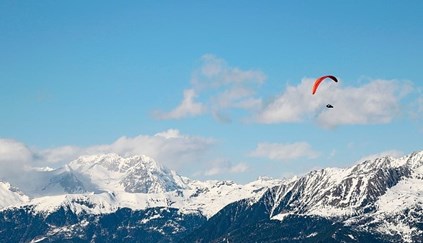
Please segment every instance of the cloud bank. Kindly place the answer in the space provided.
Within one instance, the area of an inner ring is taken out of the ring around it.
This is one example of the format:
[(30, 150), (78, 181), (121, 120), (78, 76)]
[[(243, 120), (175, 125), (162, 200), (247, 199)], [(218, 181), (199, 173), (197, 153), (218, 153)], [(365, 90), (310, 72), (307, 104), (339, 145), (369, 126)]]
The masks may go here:
[(141, 135), (133, 137), (121, 137), (109, 144), (94, 145), (89, 147), (67, 146), (45, 149), (31, 148), (20, 142), (9, 139), (0, 139), (0, 179), (7, 180), (12, 177), (29, 170), (41, 167), (51, 166), (57, 168), (83, 155), (88, 155), (104, 153), (116, 153), (122, 156), (129, 156), (143, 154), (151, 157), (167, 167), (176, 170), (182, 167), (194, 164), (197, 166), (208, 159), (207, 155), (215, 143), (214, 139), (202, 137), (184, 135), (175, 129), (171, 129), (152, 135)]
[(249, 168), (247, 164), (243, 163), (233, 163), (226, 159), (215, 159), (216, 154), (213, 151), (216, 141), (212, 138), (185, 135), (176, 129), (169, 129), (152, 135), (141, 135), (133, 137), (128, 137), (124, 136), (119, 138), (112, 143), (96, 145), (86, 147), (70, 146), (64, 146), (45, 149), (41, 149), (30, 147), (18, 141), (9, 139), (0, 139), (0, 181), (6, 181), (18, 186), (27, 185), (35, 181), (42, 181), (42, 171), (51, 170), (54, 168), (58, 168), (81, 156), (109, 153), (115, 153), (125, 157), (136, 155), (147, 155), (166, 167), (175, 170), (185, 170), (195, 176), (212, 176), (226, 174), (237, 174), (246, 172)]
[(84, 148), (79, 147), (67, 146), (38, 151), (36, 153), (42, 158), (51, 163), (55, 163), (66, 162), (76, 158), (82, 155), (86, 155), (104, 153), (116, 153), (123, 156), (130, 156), (142, 154), (151, 157), (167, 167), (173, 169), (177, 169), (189, 163), (196, 163), (202, 160), (202, 156), (204, 156), (215, 143), (214, 139), (208, 138), (184, 135), (175, 129), (171, 129), (152, 135), (141, 135), (133, 137), (128, 137), (124, 136), (119, 138), (111, 144), (96, 145)]

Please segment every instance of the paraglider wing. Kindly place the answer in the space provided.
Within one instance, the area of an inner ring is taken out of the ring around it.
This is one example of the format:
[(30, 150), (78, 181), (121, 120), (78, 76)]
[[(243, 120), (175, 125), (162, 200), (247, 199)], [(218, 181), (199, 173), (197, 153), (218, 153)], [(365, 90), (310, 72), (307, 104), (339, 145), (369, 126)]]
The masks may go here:
[(324, 79), (329, 78), (333, 80), (334, 82), (338, 82), (337, 78), (336, 77), (331, 75), (326, 75), (328, 76), (323, 76), (318, 78), (314, 83), (312, 90), (312, 94), (314, 95), (316, 93), (317, 89), (320, 84)]

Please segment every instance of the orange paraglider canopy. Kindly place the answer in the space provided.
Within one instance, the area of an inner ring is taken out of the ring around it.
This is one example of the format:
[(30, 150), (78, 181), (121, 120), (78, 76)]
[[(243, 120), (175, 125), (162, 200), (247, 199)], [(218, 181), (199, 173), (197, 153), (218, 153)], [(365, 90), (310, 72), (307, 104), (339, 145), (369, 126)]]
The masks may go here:
[(324, 79), (329, 78), (333, 80), (334, 82), (338, 82), (337, 78), (334, 76), (330, 75), (326, 75), (326, 76), (319, 77), (314, 83), (312, 90), (312, 94), (314, 95), (315, 94), (317, 89), (320, 84)]

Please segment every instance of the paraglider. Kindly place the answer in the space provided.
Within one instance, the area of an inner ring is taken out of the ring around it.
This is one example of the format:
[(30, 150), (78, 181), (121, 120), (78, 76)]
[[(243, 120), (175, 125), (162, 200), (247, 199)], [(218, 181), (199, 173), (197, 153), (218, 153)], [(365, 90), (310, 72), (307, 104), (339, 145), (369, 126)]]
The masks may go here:
[[(312, 88), (312, 94), (314, 95), (316, 93), (317, 89), (322, 81), (326, 79), (327, 78), (331, 79), (335, 82), (338, 82), (337, 78), (335, 76), (329, 75), (325, 75), (327, 76), (323, 76), (316, 79)], [(329, 108), (333, 108), (334, 107), (330, 104), (328, 104), (327, 103), (326, 108), (331, 109)]]
[(324, 79), (329, 78), (333, 80), (334, 82), (338, 82), (337, 78), (336, 77), (331, 75), (326, 75), (328, 76), (323, 76), (318, 78), (318, 79), (315, 80), (312, 90), (312, 94), (314, 95), (316, 93), (317, 89), (320, 84)]

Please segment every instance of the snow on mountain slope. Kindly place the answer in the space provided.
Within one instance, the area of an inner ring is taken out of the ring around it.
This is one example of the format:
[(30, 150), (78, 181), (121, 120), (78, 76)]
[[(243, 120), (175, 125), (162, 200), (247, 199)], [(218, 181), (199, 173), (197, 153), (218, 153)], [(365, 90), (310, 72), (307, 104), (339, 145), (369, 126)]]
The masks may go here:
[(207, 181), (203, 182), (197, 181), (192, 181), (189, 183), (190, 189), (184, 192), (188, 199), (182, 202), (185, 204), (178, 206), (186, 210), (198, 210), (204, 215), (209, 218), (221, 209), (230, 203), (243, 199), (250, 198), (254, 201), (258, 200), (266, 190), (281, 183), (283, 181), (266, 178), (259, 178), (259, 179), (245, 185), (240, 185), (230, 181)]
[(370, 228), (377, 224), (377, 231), (390, 235), (400, 234), (405, 242), (412, 242), (412, 236), (420, 235), (423, 238), (423, 232), (419, 226), (423, 221), (423, 152), (420, 152), (405, 156), (399, 160), (403, 165), (409, 167), (411, 172), (409, 176), (400, 181), (395, 185), (387, 190), (387, 192), (378, 199), (375, 204), (375, 210), (372, 214), (360, 216), (351, 220), (351, 222), (357, 222), (370, 219), (370, 221), (362, 226), (364, 228)]
[(48, 180), (41, 188), (40, 195), (54, 195), (70, 193), (83, 193), (87, 191), (84, 185), (80, 180), (73, 172), (72, 168), (67, 165), (63, 167), (55, 170), (44, 172), (47, 176)]
[[(137, 210), (152, 208), (175, 208), (178, 213), (195, 215), (210, 218), (227, 205), (242, 199), (248, 199), (233, 204), (230, 208), (253, 208), (242, 212), (255, 212), (249, 220), (254, 221), (254, 215), (270, 219), (285, 221), (287, 215), (306, 216), (316, 216), (328, 218), (330, 222), (336, 222), (369, 232), (381, 233), (408, 242), (423, 238), (422, 224), (423, 220), (423, 151), (399, 158), (386, 157), (367, 160), (345, 169), (331, 168), (313, 171), (301, 177), (292, 178), (288, 180), (277, 180), (262, 178), (245, 185), (240, 185), (230, 181), (198, 181), (179, 176), (175, 172), (162, 167), (153, 160), (145, 156), (137, 156), (125, 158), (115, 154), (108, 154), (82, 157), (59, 169), (39, 172), (40, 180), (29, 188), (39, 187), (37, 196), (30, 200), (24, 196), (22, 200), (10, 201), (0, 200), (3, 205), (14, 203), (17, 208), (24, 207), (35, 213), (54, 213), (61, 209), (70, 210), (77, 214), (103, 215), (115, 212), (122, 208)], [(8, 195), (1, 198), (13, 198), (14, 194), (6, 182), (0, 185), (0, 195)], [(232, 215), (219, 215), (229, 217), (229, 221), (237, 218)]]
[(1, 209), (8, 206), (17, 204), (27, 202), (29, 201), (29, 197), (25, 195), (16, 188), (12, 187), (9, 183), (0, 181), (0, 209)]
[(69, 165), (70, 169), (83, 180), (85, 179), (84, 184), (93, 184), (98, 190), (107, 191), (122, 191), (134, 193), (161, 193), (179, 189), (183, 189), (185, 185), (181, 177), (174, 172), (161, 166), (152, 159), (146, 156), (136, 156), (124, 158), (116, 154), (103, 154), (101, 155), (85, 156), (73, 161)]
[(400, 181), (411, 176), (412, 168), (407, 162), (407, 158), (395, 159), (391, 157), (386, 157), (365, 161), (350, 168), (344, 169), (331, 168), (313, 171), (298, 179), (287, 184), (281, 186), (276, 196), (276, 202), (273, 209), (273, 215), (291, 213), (305, 213), (328, 217), (334, 216), (355, 215), (372, 209), (379, 197), (385, 194), (388, 189), (395, 185)]
[(317, 171), (313, 171), (298, 179), (281, 185), (274, 196), (271, 218), (279, 220), (283, 220), (288, 214), (316, 215), (331, 218), (347, 218), (347, 224), (356, 224), (371, 231), (376, 227), (379, 232), (402, 235), (404, 241), (409, 241), (413, 235), (423, 235), (423, 232), (418, 229), (419, 222), (423, 221), (423, 151), (399, 158), (386, 157), (365, 161), (346, 169), (336, 169), (330, 168)]
[(421, 224), (423, 217), (422, 213), (423, 211), (423, 182), (422, 178), (408, 178), (407, 180), (403, 180), (393, 187), (389, 189), (387, 193), (381, 197), (376, 203), (376, 211), (370, 215), (365, 215), (358, 219), (368, 218), (371, 216), (371, 222), (361, 226), (369, 228), (372, 225), (377, 225), (377, 230), (386, 234), (398, 234), (404, 236), (404, 241), (411, 242), (411, 235), (419, 235), (423, 236), (423, 231), (418, 229), (416, 225)]
[(376, 204), (378, 211), (382, 211), (388, 213), (394, 213), (403, 210), (404, 208), (408, 208), (412, 207), (416, 205), (423, 205), (423, 153), (412, 156), (406, 156), (408, 166), (412, 168), (412, 172), (411, 172), (409, 177), (405, 178), (393, 187), (389, 188), (385, 194), (379, 198)]
[[(43, 188), (46, 196), (37, 197), (23, 205), (33, 205), (36, 211), (51, 212), (61, 207), (66, 207), (75, 212), (84, 212), (94, 214), (102, 214), (114, 212), (119, 208), (143, 209), (155, 207), (172, 207), (188, 213), (198, 212), (209, 218), (230, 203), (243, 199), (250, 198), (251, 205), (260, 200), (266, 200), (271, 218), (282, 220), (290, 214), (314, 215), (332, 218), (348, 218), (350, 223), (358, 222), (368, 217), (371, 222), (376, 223), (381, 230), (392, 231), (393, 226), (404, 230), (400, 232), (415, 231), (415, 226), (406, 223), (403, 214), (409, 214), (409, 218), (417, 223), (421, 221), (423, 197), (423, 151), (399, 158), (386, 157), (365, 161), (346, 169), (330, 168), (310, 172), (304, 176), (283, 181), (263, 178), (245, 185), (240, 185), (230, 181), (198, 181), (179, 176), (175, 172), (162, 167), (153, 160), (145, 156), (137, 156), (125, 158), (115, 154), (108, 154), (82, 157), (57, 170), (50, 172), (49, 182)], [(51, 195), (52, 188), (63, 188), (61, 193)], [(276, 188), (266, 195), (267, 199), (260, 198), (268, 188)], [(402, 222), (405, 226), (400, 227), (392, 222)], [(387, 216), (393, 219), (384, 223)]]
[(176, 172), (166, 169), (147, 156), (136, 156), (124, 158), (116, 154), (100, 154), (102, 155), (83, 156), (63, 167), (52, 171), (42, 172), (44, 176), (37, 184), (42, 184), (38, 190), (31, 189), (34, 199), (23, 205), (34, 206), (35, 211), (53, 212), (61, 207), (65, 207), (75, 212), (84, 212), (92, 214), (101, 214), (114, 212), (119, 208), (143, 209), (155, 207), (173, 207), (189, 213), (198, 212), (209, 218), (231, 202), (251, 197), (256, 200), (270, 187), (280, 184), (280, 180), (262, 178), (245, 185), (240, 185), (230, 181), (198, 181), (179, 176)]
[(61, 207), (68, 208), (76, 213), (103, 214), (115, 212), (119, 208), (130, 208), (136, 210), (141, 210), (156, 207), (168, 207), (177, 208), (186, 213), (200, 213), (208, 218), (212, 216), (228, 204), (246, 198), (251, 198), (256, 200), (268, 189), (267, 188), (281, 182), (276, 180), (264, 180), (260, 179), (246, 185), (239, 185), (233, 182), (227, 181), (207, 181), (203, 182), (197, 181), (190, 181), (190, 188), (183, 190), (178, 190), (161, 193), (144, 193), (114, 192), (89, 193), (81, 194), (66, 194), (54, 196), (49, 196), (36, 198), (22, 205), (29, 206), (34, 206), (34, 210), (49, 213), (53, 212)]
[(105, 214), (113, 212), (117, 210), (116, 199), (111, 195), (107, 193), (103, 193), (94, 195), (95, 194), (66, 194), (60, 195), (35, 198), (29, 202), (21, 205), (24, 206), (34, 206), (34, 210), (38, 212), (52, 213), (62, 207), (70, 210), (76, 213), (83, 213), (81, 212), (92, 214)]

